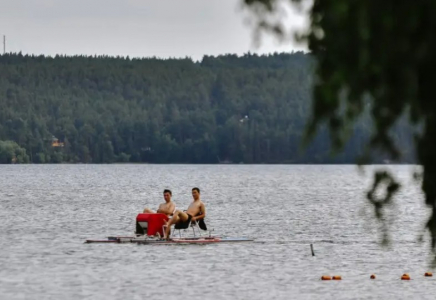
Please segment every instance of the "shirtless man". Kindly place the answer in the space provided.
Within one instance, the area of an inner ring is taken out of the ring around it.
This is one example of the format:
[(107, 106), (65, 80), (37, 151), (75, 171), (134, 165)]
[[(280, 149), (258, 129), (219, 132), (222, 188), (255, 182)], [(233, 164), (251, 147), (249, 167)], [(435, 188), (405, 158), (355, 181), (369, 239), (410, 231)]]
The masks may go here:
[(148, 208), (145, 208), (143, 212), (144, 213), (162, 213), (168, 215), (166, 216), (171, 216), (173, 213), (175, 209), (175, 204), (172, 200), (171, 202), (172, 193), (170, 190), (166, 189), (165, 189), (163, 193), (165, 201), (165, 203), (161, 203), (158, 208), (156, 212)]
[(171, 225), (175, 224), (179, 224), (181, 228), (188, 228), (191, 222), (201, 219), (205, 218), (206, 214), (205, 204), (200, 200), (200, 189), (196, 187), (192, 189), (193, 202), (189, 206), (186, 212), (178, 210), (174, 213), (172, 218), (168, 221), (165, 232), (164, 238), (168, 239), (170, 235)]

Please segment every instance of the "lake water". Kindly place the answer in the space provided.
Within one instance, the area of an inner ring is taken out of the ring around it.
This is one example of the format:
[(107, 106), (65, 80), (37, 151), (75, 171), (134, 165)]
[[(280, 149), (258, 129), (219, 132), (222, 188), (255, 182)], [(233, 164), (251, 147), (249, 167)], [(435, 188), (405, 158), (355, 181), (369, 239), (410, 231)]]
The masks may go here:
[[(412, 179), (413, 166), (389, 166), (405, 186), (398, 194), (390, 213), (392, 244), (387, 249), (380, 246), (380, 223), (374, 219), (373, 207), (365, 200), (365, 192), (372, 180), (371, 171), (384, 166), (367, 166), (365, 175), (360, 175), (356, 166), (272, 165), (0, 165), (0, 299), (285, 299), (435, 299), (436, 277), (426, 278), (422, 275), (429, 270), (431, 258), (427, 234), (423, 243), (416, 241), (429, 214), (418, 186)], [(161, 246), (128, 244), (84, 244), (84, 239), (133, 234), (136, 214), (147, 206), (154, 208), (163, 201), (162, 192), (167, 187), (173, 191), (173, 199), (179, 208), (186, 209), (191, 200), (191, 189), (198, 185), (207, 208), (207, 224), (217, 234), (232, 237), (251, 237), (257, 241), (250, 243), (230, 244)], [(342, 275), (342, 281), (320, 281), (321, 275)], [(411, 281), (400, 281), (404, 272), (410, 273)], [(314, 244), (315, 256), (310, 253), (310, 243)], [(368, 279), (374, 272), (377, 280)]]

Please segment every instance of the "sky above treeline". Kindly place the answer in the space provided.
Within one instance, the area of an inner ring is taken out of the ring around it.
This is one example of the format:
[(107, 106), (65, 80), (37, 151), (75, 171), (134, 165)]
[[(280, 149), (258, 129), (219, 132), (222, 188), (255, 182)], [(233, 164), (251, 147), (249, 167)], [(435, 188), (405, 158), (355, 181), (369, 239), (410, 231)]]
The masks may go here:
[[(190, 57), (198, 61), (205, 55), (217, 55), (230, 53), (241, 55), (248, 52), (262, 53), (283, 52), (306, 50), (305, 46), (292, 41), (281, 43), (269, 36), (263, 36), (260, 46), (255, 46), (253, 35), (255, 25), (250, 25), (250, 15), (247, 10), (241, 8), (241, 0), (73, 0), (0, 0), (0, 35), (6, 35), (6, 52), (21, 52), (25, 54), (35, 54), (54, 55), (58, 54), (77, 55), (100, 55), (140, 57)], [(308, 18), (293, 11), (288, 11), (286, 27), (297, 29), (303, 27)]]

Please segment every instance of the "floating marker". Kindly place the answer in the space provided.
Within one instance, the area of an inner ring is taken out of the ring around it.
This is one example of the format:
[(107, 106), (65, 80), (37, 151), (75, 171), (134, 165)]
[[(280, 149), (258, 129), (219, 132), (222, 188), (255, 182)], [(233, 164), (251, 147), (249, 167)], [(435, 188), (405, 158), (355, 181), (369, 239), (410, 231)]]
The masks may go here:
[(409, 275), (406, 273), (402, 275), (401, 280), (410, 280), (411, 279)]
[(341, 280), (342, 279), (340, 275), (335, 275), (331, 278), (334, 280)]
[(331, 280), (332, 278), (331, 277), (327, 275), (323, 275), (321, 278), (321, 280)]
[(431, 277), (434, 275), (430, 272), (427, 272), (423, 275), (426, 277)]
[(310, 244), (310, 245), (312, 256), (316, 256), (315, 255), (313, 247), (313, 244)]
[(373, 273), (370, 277), (370, 279), (376, 279), (376, 275), (374, 274)]

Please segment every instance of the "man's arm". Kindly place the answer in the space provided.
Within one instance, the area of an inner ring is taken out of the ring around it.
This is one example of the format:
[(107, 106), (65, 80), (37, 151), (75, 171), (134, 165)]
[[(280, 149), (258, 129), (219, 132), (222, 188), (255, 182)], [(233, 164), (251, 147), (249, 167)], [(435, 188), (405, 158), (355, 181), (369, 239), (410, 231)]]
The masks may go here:
[(204, 203), (201, 203), (200, 206), (200, 214), (196, 216), (193, 216), (191, 220), (194, 221), (195, 221), (205, 218), (206, 214), (206, 211)]
[(157, 209), (156, 213), (165, 213), (165, 211), (166, 210), (162, 209), (163, 204), (160, 204), (158, 209)]
[(171, 202), (168, 209), (168, 215), (172, 215), (174, 213), (175, 209), (175, 203), (173, 202)]

